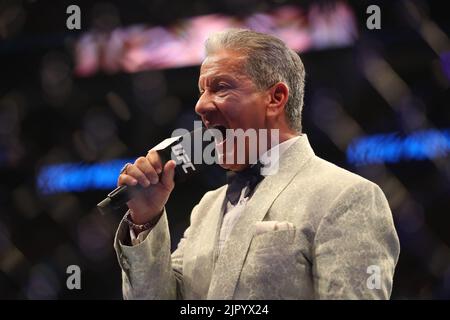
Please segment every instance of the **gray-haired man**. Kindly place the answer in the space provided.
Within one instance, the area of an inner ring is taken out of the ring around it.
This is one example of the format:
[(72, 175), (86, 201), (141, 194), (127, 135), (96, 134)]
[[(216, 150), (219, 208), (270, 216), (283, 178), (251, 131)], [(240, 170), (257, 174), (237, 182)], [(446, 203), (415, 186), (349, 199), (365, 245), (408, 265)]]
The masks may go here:
[[(170, 253), (170, 240), (165, 205), (173, 188), (174, 161), (162, 164), (156, 152), (150, 152), (133, 163), (119, 176), (118, 184), (141, 185), (147, 188), (142, 194), (128, 203), (129, 211), (119, 227), (116, 237), (115, 246), (123, 273), (123, 292), (125, 298), (157, 299), (385, 299), (390, 297), (393, 276), (399, 253), (399, 243), (388, 204), (383, 193), (377, 185), (315, 156), (301, 125), (305, 71), (299, 56), (277, 38), (248, 30), (231, 29), (212, 35), (206, 42), (206, 58), (201, 67), (199, 82), (200, 96), (195, 109), (207, 127), (221, 129), (257, 129), (279, 130), (279, 144), (269, 146), (277, 149), (277, 157), (269, 160), (277, 163), (278, 173), (259, 178), (239, 191), (236, 201), (228, 197), (233, 185), (226, 185), (205, 194), (192, 211), (190, 225), (174, 252)], [(232, 162), (221, 165), (240, 174), (248, 171), (249, 163)], [(249, 145), (245, 143), (243, 151), (235, 147), (225, 152), (236, 155), (242, 151), (249, 158)]]

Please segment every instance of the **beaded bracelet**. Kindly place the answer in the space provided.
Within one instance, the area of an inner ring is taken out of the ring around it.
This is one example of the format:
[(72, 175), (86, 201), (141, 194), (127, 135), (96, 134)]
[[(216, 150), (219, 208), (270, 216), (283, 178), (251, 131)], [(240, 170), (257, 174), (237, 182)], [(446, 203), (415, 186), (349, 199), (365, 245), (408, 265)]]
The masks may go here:
[(138, 224), (134, 223), (131, 219), (131, 210), (129, 210), (126, 214), (124, 218), (124, 220), (129, 226), (131, 228), (134, 230), (139, 232), (139, 233), (150, 229), (154, 227), (155, 226), (158, 219), (154, 219), (151, 221), (144, 224)]

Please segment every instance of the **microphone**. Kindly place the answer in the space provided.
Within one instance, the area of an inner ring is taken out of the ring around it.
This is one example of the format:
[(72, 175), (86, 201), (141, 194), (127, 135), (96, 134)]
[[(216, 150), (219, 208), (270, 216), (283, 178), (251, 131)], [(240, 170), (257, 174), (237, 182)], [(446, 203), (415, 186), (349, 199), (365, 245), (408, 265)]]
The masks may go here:
[[(208, 129), (200, 127), (188, 133), (180, 136), (169, 138), (164, 140), (152, 149), (156, 151), (160, 157), (163, 165), (168, 161), (172, 159), (176, 162), (174, 179), (175, 183), (183, 182), (189, 178), (205, 169), (209, 164), (201, 158), (199, 160), (198, 156), (203, 157), (203, 152), (210, 142), (203, 138)], [(144, 189), (140, 185), (132, 186), (122, 185), (110, 192), (105, 199), (98, 203), (97, 207), (102, 214), (107, 214), (121, 209), (137, 193)], [(211, 154), (215, 158), (215, 148), (211, 148)], [(193, 155), (197, 161), (194, 161)], [(197, 145), (201, 143), (200, 147)]]

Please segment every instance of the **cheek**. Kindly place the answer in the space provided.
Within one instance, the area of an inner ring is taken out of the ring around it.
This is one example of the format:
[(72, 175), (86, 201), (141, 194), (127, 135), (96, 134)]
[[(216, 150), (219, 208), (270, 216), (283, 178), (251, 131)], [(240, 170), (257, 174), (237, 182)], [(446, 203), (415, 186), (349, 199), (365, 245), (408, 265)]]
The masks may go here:
[(265, 108), (260, 102), (260, 101), (255, 100), (253, 101), (248, 101), (248, 103), (246, 103), (245, 107), (242, 108), (243, 111), (239, 117), (246, 121), (247, 124), (251, 127), (255, 128), (259, 128), (264, 124), (265, 120)]
[(216, 97), (215, 101), (218, 109), (230, 124), (235, 127), (248, 128), (258, 128), (263, 124), (265, 117), (264, 109), (263, 106), (259, 100), (248, 96), (240, 96), (228, 95), (224, 97)]
[(229, 96), (225, 97), (217, 97), (215, 101), (216, 101), (216, 103), (217, 107), (224, 117), (230, 122), (237, 122), (242, 117), (245, 110), (243, 109), (241, 104), (239, 100), (233, 97)]

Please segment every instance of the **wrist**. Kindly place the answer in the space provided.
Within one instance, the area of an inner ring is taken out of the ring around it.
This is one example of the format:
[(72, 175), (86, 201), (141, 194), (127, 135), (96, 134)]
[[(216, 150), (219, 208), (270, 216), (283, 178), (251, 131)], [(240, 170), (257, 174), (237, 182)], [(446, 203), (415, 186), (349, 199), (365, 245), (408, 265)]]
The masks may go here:
[(145, 210), (141, 210), (143, 209), (139, 208), (135, 211), (133, 207), (128, 207), (128, 211), (130, 220), (134, 223), (140, 225), (145, 224), (155, 219), (161, 215), (164, 209), (164, 207), (163, 207), (158, 211), (150, 210), (152, 211)]
[(157, 223), (159, 219), (162, 214), (162, 212), (155, 217), (150, 220), (146, 222), (140, 223), (142, 222), (136, 223), (134, 220), (132, 216), (132, 212), (130, 209), (126, 214), (124, 218), (124, 220), (135, 233), (136, 235), (144, 231), (152, 229)]

